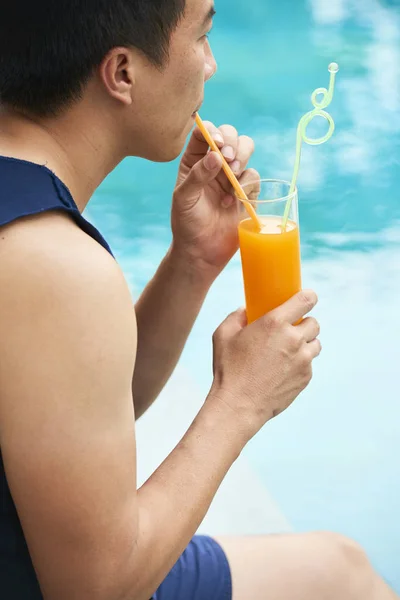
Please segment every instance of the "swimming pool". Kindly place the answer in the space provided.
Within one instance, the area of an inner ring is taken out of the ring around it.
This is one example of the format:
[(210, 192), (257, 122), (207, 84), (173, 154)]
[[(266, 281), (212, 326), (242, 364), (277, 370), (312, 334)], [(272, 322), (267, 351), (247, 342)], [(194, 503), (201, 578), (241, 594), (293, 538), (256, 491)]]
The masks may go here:
[[(229, 122), (256, 139), (257, 150), (252, 164), (266, 177), (290, 178), (293, 166), (296, 126), (301, 115), (311, 109), (310, 94), (315, 88), (328, 85), (328, 64), (335, 59), (340, 65), (335, 98), (329, 109), (338, 129), (329, 144), (304, 150), (299, 186), (305, 287), (313, 287), (321, 296), (316, 314), (321, 323), (324, 352), (316, 365), (314, 382), (288, 413), (266, 426), (245, 452), (294, 530), (331, 529), (351, 536), (363, 544), (377, 568), (400, 593), (400, 520), (396, 517), (400, 499), (400, 405), (398, 387), (400, 320), (400, 196), (397, 183), (400, 173), (400, 3), (396, 0), (294, 0), (266, 1), (216, 0), (218, 13), (212, 39), (219, 66), (217, 77), (209, 83), (202, 116), (219, 124)], [(154, 165), (131, 159), (124, 162), (103, 184), (88, 212), (112, 244), (136, 295), (152, 275), (169, 244), (169, 205), (178, 165)], [(212, 290), (194, 330), (182, 360), (205, 396), (211, 382), (211, 334), (227, 314), (244, 303), (239, 260), (237, 256)]]

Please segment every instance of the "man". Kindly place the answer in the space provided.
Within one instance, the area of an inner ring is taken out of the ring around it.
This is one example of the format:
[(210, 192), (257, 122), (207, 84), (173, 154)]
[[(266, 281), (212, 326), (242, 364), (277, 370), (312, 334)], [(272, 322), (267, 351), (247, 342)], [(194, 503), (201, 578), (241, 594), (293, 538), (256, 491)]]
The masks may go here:
[[(154, 278), (134, 308), (123, 276), (103, 237), (80, 216), (94, 191), (111, 170), (126, 156), (139, 156), (155, 161), (170, 161), (180, 154), (203, 98), (204, 84), (217, 69), (208, 41), (214, 10), (210, 0), (36, 0), (15, 0), (0, 7), (0, 173), (1, 189), (0, 212), (0, 443), (2, 458), (0, 473), (0, 596), (9, 600), (149, 600), (244, 600), (255, 598), (274, 600), (388, 600), (396, 597), (374, 573), (361, 550), (351, 541), (327, 534), (230, 539), (193, 538), (224, 476), (247, 443), (266, 422), (287, 408), (310, 381), (312, 360), (320, 353), (319, 324), (311, 317), (294, 327), (317, 303), (314, 292), (305, 292), (249, 327), (241, 310), (229, 317), (214, 337), (214, 384), (199, 414), (178, 447), (142, 488), (136, 487), (135, 421), (153, 402), (171, 375), (208, 289), (237, 250), (237, 208), (217, 154), (210, 153), (198, 130), (193, 133), (182, 161), (172, 209), (173, 244)], [(210, 131), (242, 182), (257, 176), (245, 168), (253, 150), (253, 142), (226, 125), (218, 129), (209, 124)]]

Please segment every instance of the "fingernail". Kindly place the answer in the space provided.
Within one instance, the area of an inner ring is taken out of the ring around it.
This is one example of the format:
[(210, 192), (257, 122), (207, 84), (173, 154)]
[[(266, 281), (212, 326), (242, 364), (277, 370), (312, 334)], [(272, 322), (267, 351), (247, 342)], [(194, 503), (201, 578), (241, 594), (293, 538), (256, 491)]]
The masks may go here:
[(214, 135), (213, 138), (216, 143), (222, 144), (224, 143), (224, 139), (223, 139), (222, 135), (217, 133), (217, 134)]
[(235, 174), (238, 174), (240, 172), (241, 166), (240, 161), (236, 160), (232, 162), (230, 166), (232, 170)]
[(218, 156), (215, 152), (210, 152), (206, 158), (204, 162), (204, 164), (207, 169), (211, 171), (215, 169), (219, 166), (220, 162), (220, 160)]
[(225, 146), (222, 150), (222, 153), (225, 158), (229, 160), (233, 160), (235, 157), (235, 153), (233, 147), (229, 146)]

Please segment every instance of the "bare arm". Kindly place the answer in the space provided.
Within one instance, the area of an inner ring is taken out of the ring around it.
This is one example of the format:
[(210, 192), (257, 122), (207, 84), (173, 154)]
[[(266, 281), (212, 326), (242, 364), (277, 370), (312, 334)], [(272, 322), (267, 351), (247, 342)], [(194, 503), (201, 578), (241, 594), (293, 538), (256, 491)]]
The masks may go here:
[(135, 426), (131, 387), (136, 329), (133, 306), (124, 278), (112, 258), (63, 216), (49, 214), (2, 230), (0, 249), (0, 356), (0, 443), (8, 479), (45, 600), (149, 600), (193, 536), (223, 478), (247, 441), (272, 417), (286, 408), (311, 379), (311, 359), (319, 353), (317, 324), (308, 318), (299, 327), (291, 327), (314, 306), (315, 301), (304, 293), (275, 315), (245, 328), (243, 314), (232, 315), (215, 336), (215, 380), (212, 392), (183, 440), (139, 492), (136, 488)]
[[(236, 252), (238, 248), (237, 230), (239, 214), (233, 198), (229, 195), (230, 209), (225, 205), (227, 193), (231, 188), (226, 176), (220, 172), (221, 163), (217, 156), (217, 166), (206, 166), (206, 159), (209, 147), (200, 131), (195, 129), (184, 155), (179, 169), (178, 184), (174, 193), (172, 212), (173, 247), (136, 306), (139, 336), (137, 361), (133, 383), (133, 394), (137, 418), (141, 416), (154, 401), (168, 380), (176, 365), (211, 284)], [(208, 124), (211, 134), (220, 138), (219, 145), (229, 146), (234, 153), (234, 160), (239, 169), (237, 173), (242, 183), (259, 178), (257, 173), (245, 169), (254, 149), (253, 141), (245, 136), (239, 136), (234, 127), (226, 126), (216, 129), (212, 124)]]
[(211, 282), (203, 277), (172, 250), (167, 255), (156, 274), (143, 293), (136, 306), (136, 311), (138, 326), (138, 351), (132, 387), (136, 418), (140, 418), (151, 405), (165, 386), (176, 366), (209, 289)]
[(197, 529), (224, 475), (242, 448), (230, 430), (229, 421), (216, 410), (208, 409), (201, 414), (179, 446), (141, 490), (136, 491), (136, 460), (134, 418), (131, 390), (135, 333), (134, 313), (127, 286), (113, 260), (61, 217), (52, 217), (52, 223), (41, 231), (40, 225), (30, 224), (25, 228), (23, 245), (14, 239), (14, 229), (8, 230), (2, 243), (1, 300), (0, 441), (9, 482), (43, 592), (46, 600), (147, 600), (165, 577)]

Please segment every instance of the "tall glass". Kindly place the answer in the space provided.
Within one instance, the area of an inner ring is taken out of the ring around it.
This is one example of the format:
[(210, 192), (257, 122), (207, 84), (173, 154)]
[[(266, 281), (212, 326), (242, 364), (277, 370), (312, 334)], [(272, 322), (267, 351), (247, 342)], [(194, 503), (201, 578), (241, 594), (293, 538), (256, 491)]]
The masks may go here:
[[(239, 235), (245, 291), (248, 322), (253, 322), (285, 302), (301, 290), (301, 266), (300, 237), (298, 213), (298, 197), (297, 188), (290, 197), (290, 183), (279, 180), (260, 180), (243, 185), (243, 189), (252, 203), (263, 226), (262, 231), (258, 233), (251, 218), (244, 218), (239, 225)], [(289, 199), (291, 199), (291, 207), (286, 228), (282, 227), (285, 210)]]

